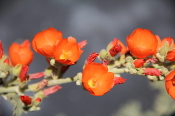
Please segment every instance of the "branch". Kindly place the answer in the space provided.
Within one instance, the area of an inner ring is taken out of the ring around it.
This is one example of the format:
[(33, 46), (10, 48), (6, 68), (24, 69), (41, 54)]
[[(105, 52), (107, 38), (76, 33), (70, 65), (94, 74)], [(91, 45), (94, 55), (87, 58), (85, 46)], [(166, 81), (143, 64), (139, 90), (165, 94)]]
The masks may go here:
[[(48, 86), (52, 86), (55, 85), (68, 83), (77, 81), (79, 78), (81, 73), (77, 73), (77, 75), (73, 77), (70, 77), (58, 79), (49, 80), (48, 83), (47, 87)], [(18, 94), (18, 95), (22, 95), (25, 93), (22, 93), (20, 87), (18, 86), (15, 86), (11, 87), (0, 87), (0, 94), (11, 92), (14, 92)], [(34, 88), (37, 87), (38, 83), (34, 83), (34, 84), (29, 85), (23, 90), (24, 92), (29, 91), (36, 92), (37, 89)]]

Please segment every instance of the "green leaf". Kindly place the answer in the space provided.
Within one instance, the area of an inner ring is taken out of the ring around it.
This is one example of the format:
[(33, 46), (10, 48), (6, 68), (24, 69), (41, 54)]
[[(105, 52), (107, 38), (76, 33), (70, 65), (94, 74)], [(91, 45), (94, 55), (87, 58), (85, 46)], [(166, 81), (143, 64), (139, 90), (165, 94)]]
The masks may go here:
[(13, 112), (14, 110), (13, 115), (14, 116), (22, 116), (23, 111), (24, 113), (23, 107), (24, 105), (17, 94), (15, 93), (8, 93), (7, 96), (11, 103), (14, 107)]

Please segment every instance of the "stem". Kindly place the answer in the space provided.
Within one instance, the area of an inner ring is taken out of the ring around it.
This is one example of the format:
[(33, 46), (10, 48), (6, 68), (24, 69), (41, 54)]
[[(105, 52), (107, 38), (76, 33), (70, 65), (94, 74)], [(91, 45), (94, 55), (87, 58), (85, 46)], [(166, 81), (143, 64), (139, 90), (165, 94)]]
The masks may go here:
[[(73, 77), (62, 78), (60, 79), (50, 80), (48, 81), (48, 85), (46, 86), (51, 86), (55, 85), (68, 83), (73, 82), (77, 80), (78, 80), (79, 73), (77, 73), (77, 75)], [(11, 92), (14, 92), (20, 95), (24, 95), (23, 94), (20, 90), (20, 87), (18, 86), (14, 86), (12, 87), (0, 87), (0, 94)], [(35, 86), (39, 83), (35, 83), (30, 85), (29, 85), (23, 90), (24, 92), (29, 91), (36, 92), (33, 90), (37, 90), (32, 87), (37, 87)]]
[(117, 74), (122, 73), (128, 72), (127, 71), (127, 69), (126, 68), (122, 68), (118, 69), (119, 68), (112, 68), (114, 69), (110, 70), (110, 72), (117, 73)]
[(0, 87), (0, 94), (12, 92), (19, 93), (17, 94), (22, 95), (24, 94), (20, 91), (19, 86), (15, 86), (11, 87)]

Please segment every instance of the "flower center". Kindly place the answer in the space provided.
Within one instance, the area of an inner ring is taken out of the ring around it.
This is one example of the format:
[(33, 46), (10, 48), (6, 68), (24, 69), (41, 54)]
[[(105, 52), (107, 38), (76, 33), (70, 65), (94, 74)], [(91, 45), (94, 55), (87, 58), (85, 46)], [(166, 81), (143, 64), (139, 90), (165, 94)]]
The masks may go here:
[(92, 88), (95, 88), (97, 84), (97, 80), (95, 79), (91, 79), (88, 81), (88, 85)]
[(69, 53), (68, 52), (64, 52), (60, 55), (60, 59), (66, 59), (67, 60), (69, 56)]

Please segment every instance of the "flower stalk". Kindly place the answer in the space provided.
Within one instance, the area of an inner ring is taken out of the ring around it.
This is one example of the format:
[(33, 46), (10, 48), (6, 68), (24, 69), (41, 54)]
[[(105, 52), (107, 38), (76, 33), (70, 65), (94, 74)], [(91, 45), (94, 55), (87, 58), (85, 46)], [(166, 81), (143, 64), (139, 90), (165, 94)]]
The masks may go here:
[[(63, 76), (68, 70), (72, 65), (76, 64), (84, 51), (82, 48), (86, 46), (87, 42), (86, 40), (79, 42), (75, 38), (71, 36), (67, 38), (62, 38), (62, 32), (57, 30), (53, 28), (49, 28), (38, 33), (35, 35), (32, 41), (32, 46), (35, 51), (46, 58), (49, 66), (42, 72), (37, 72), (33, 74), (28, 74), (28, 70), (33, 59), (33, 53), (30, 49), (30, 44), (29, 40), (25, 40), (22, 44), (14, 43), (9, 47), (9, 57), (4, 54), (2, 43), (0, 40), (0, 93), (5, 99), (10, 101), (14, 106), (14, 116), (21, 116), (22, 112), (35, 111), (40, 110), (40, 106), (39, 106), (42, 102), (42, 100), (58, 91), (63, 87), (59, 85), (74, 82), (92, 95), (97, 96), (101, 96), (106, 94), (114, 88), (120, 84), (127, 84), (127, 80), (120, 75), (123, 73), (129, 73), (134, 75), (147, 76), (148, 79), (153, 82), (165, 80), (165, 87), (168, 94), (175, 100), (175, 62), (174, 64), (175, 58), (175, 48), (174, 39), (170, 37), (166, 37), (162, 41), (158, 35), (154, 35), (150, 30), (146, 29), (139, 28), (133, 31), (130, 35), (126, 37), (127, 46), (124, 45), (120, 40), (115, 38), (112, 42), (110, 42), (106, 48), (101, 50), (99, 54), (95, 52), (89, 55), (85, 62), (82, 66), (82, 71), (76, 74), (75, 76), (63, 78)], [(33, 84), (32, 81), (39, 78), (42, 80)], [(28, 92), (32, 92), (33, 96), (24, 95)], [(101, 61), (98, 63), (95, 62), (97, 58)]]

